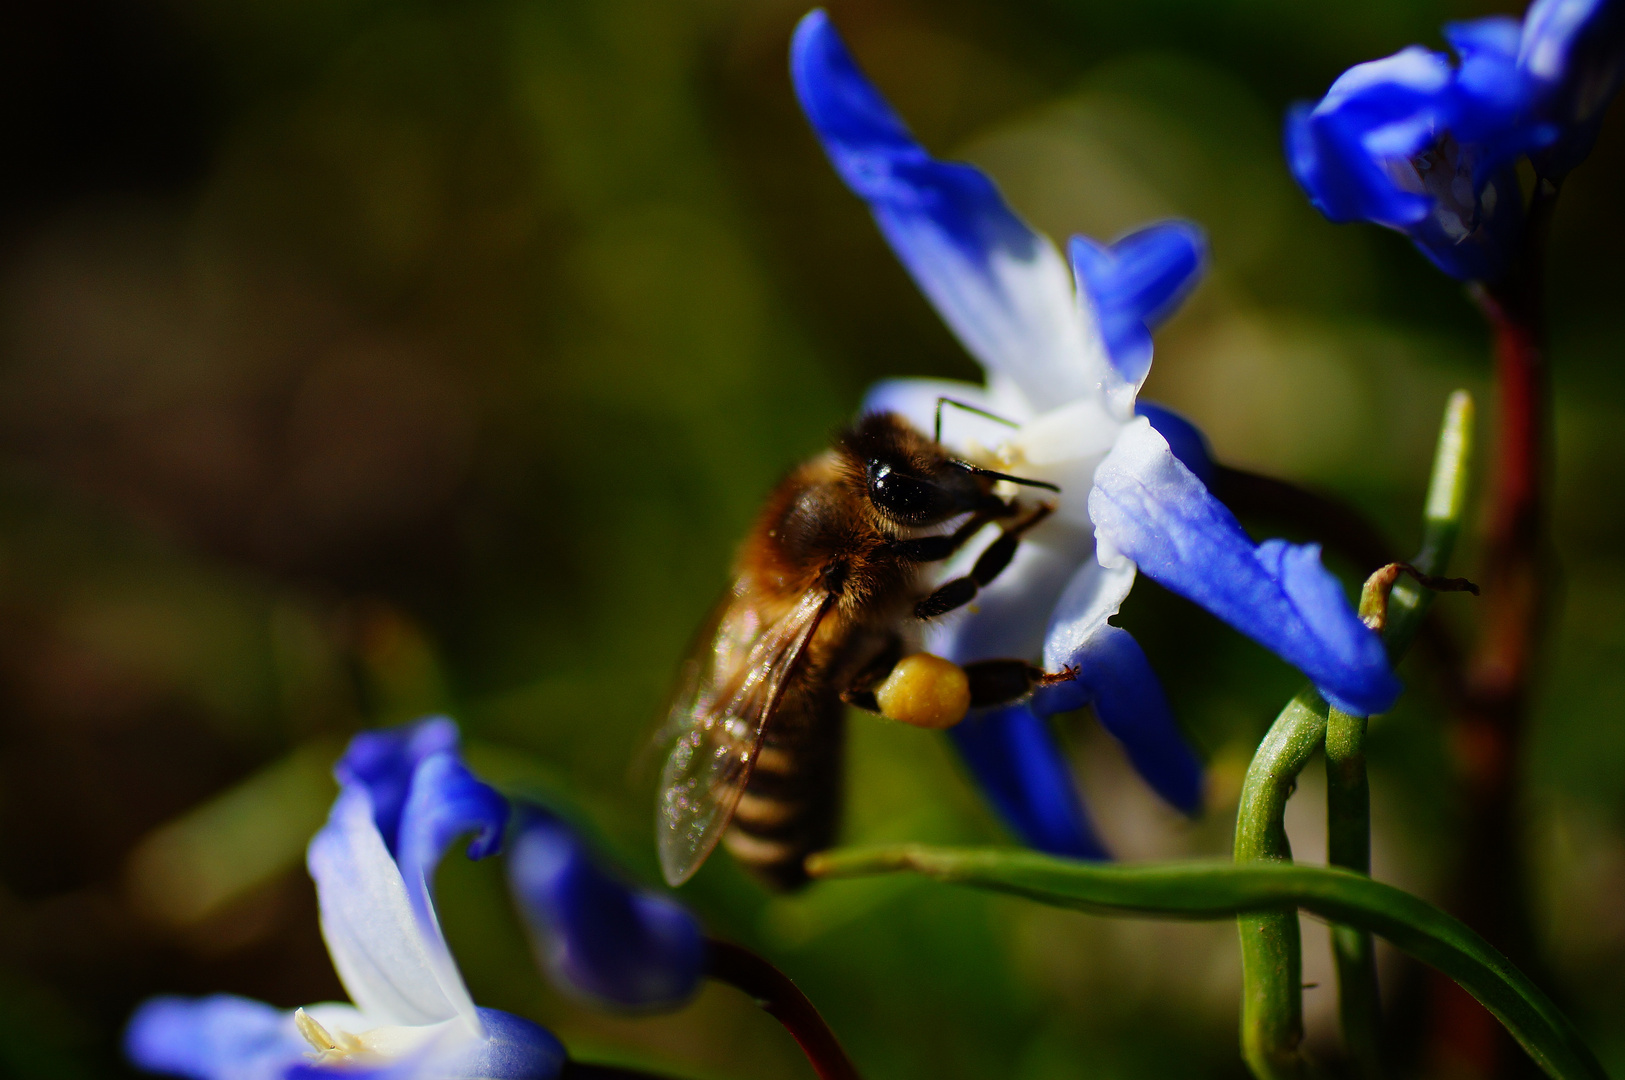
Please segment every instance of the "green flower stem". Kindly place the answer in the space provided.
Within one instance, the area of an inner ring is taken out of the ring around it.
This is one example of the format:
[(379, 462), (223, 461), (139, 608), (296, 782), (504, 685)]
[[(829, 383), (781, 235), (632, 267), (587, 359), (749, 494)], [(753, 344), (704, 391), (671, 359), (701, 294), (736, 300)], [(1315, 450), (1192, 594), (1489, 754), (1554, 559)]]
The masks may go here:
[[(1368, 876), (1370, 863), (1370, 801), (1364, 751), (1366, 719), (1330, 710), (1317, 692), (1307, 688), (1280, 715), (1255, 754), (1244, 784), (1235, 833), (1234, 858), (1237, 863), (1292, 861), (1284, 826), (1285, 806), (1304, 767), (1323, 742), (1328, 752), (1328, 856), (1331, 864)], [(1243, 971), (1242, 1045), (1244, 1058), (1258, 1080), (1300, 1080), (1309, 1070), (1300, 1048), (1303, 1037), (1301, 936), (1295, 911), (1249, 914), (1238, 919)], [(1461, 525), (1470, 457), (1473, 410), (1470, 395), (1458, 390), (1447, 401), (1424, 513), (1424, 543), (1414, 565), (1426, 575), (1442, 572)], [(1362, 1076), (1381, 1076), (1379, 999), (1373, 945), (1368, 932), (1338, 926), (1333, 933), (1344, 1041)], [(1408, 579), (1379, 588), (1380, 572), (1369, 583), (1361, 604), (1361, 615), (1384, 611), (1384, 640), (1396, 665), (1415, 636), (1433, 594)]]
[[(1370, 796), (1364, 744), (1368, 718), (1330, 709), (1325, 736), (1328, 825), (1328, 863), (1368, 877), (1370, 870)], [(1345, 925), (1332, 926), (1332, 943), (1337, 975), (1340, 1019), (1345, 1047), (1359, 1076), (1367, 1080), (1379, 1080), (1383, 1077), (1380, 998), (1373, 941), (1369, 932)]]
[[(1457, 390), (1448, 399), (1438, 440), (1424, 513), (1422, 545), (1411, 565), (1426, 575), (1443, 575), (1460, 532), (1465, 509), (1473, 447), (1474, 402), (1466, 390)], [(1395, 662), (1411, 646), (1434, 594), (1413, 579), (1401, 577), (1388, 596), (1384, 641)]]
[[(808, 859), (808, 869), (816, 877), (846, 877), (910, 870), (938, 879), (1020, 896), (1048, 905), (1093, 913), (1183, 919), (1223, 919), (1299, 908), (1334, 922), (1374, 933), (1454, 979), (1501, 1021), (1548, 1076), (1558, 1080), (1607, 1080), (1607, 1074), (1568, 1019), (1533, 982), (1470, 928), (1421, 898), (1347, 870), (1265, 861), (1243, 864), (1221, 861), (1198, 861), (1127, 866), (1081, 862), (1012, 849), (959, 849), (907, 846), (825, 852)], [(1315, 728), (1313, 708), (1305, 707), (1304, 728)]]
[[(1298, 1080), (1309, 1073), (1300, 1048), (1303, 1036), (1301, 972), (1301, 937), (1296, 910), (1288, 910), (1251, 912), (1238, 918), (1243, 976), (1242, 1045), (1244, 1059), (1259, 1080)], [(1300, 772), (1324, 741), (1328, 707), (1316, 690), (1306, 689), (1293, 699), (1272, 726), (1252, 759), (1243, 787), (1235, 831), (1234, 854), (1235, 863), (1291, 863), (1291, 851), (1284, 825), (1284, 811)]]

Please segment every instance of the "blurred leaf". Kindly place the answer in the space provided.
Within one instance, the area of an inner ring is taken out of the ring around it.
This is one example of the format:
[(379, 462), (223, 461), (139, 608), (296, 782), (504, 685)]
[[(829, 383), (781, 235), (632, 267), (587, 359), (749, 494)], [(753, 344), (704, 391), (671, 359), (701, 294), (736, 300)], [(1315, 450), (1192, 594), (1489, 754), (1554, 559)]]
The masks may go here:
[(340, 748), (327, 741), (312, 742), (145, 837), (130, 854), (126, 868), (126, 886), (133, 905), (147, 917), (174, 929), (199, 923), (232, 902), (301, 863), (308, 840), (322, 824), (337, 789), (330, 772)]

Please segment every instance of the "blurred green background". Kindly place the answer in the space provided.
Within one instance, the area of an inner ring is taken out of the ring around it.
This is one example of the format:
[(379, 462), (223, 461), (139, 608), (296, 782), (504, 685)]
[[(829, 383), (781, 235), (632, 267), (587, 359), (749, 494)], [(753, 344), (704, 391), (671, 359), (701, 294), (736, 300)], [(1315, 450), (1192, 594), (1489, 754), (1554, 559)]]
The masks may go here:
[[(771, 0), (68, 0), (0, 13), (0, 628), (0, 1074), (66, 1078), (121, 1075), (116, 1036), (133, 1003), (154, 992), (236, 991), (290, 1006), (341, 995), (320, 941), (301, 852), (333, 792), (325, 770), (351, 731), (445, 709), (462, 721), (475, 765), (495, 781), (579, 808), (628, 870), (652, 881), (651, 780), (627, 775), (689, 636), (725, 583), (733, 545), (777, 476), (819, 447), (882, 375), (976, 376), (810, 138), (787, 85), (786, 40), (803, 7)], [(1189, 215), (1211, 231), (1213, 274), (1164, 334), (1147, 393), (1198, 419), (1224, 460), (1343, 494), (1410, 548), (1436, 419), (1451, 387), (1486, 391), (1487, 337), (1462, 292), (1389, 233), (1323, 223), (1289, 181), (1278, 148), (1279, 116), (1352, 63), (1437, 38), (1438, 24), (1491, 9), (1440, 0), (875, 1), (831, 5), (854, 50), (930, 148), (985, 165), (1021, 213), (1049, 234), (1109, 237), (1157, 216)], [(871, 1078), (1239, 1076), (1234, 927), (1104, 921), (909, 880), (834, 883), (773, 900), (720, 857), (684, 893), (713, 931), (763, 950), (804, 985)], [(1565, 590), (1526, 761), (1525, 839), (1548, 976), (1617, 1072), (1625, 1068), (1625, 379), (1620, 363), (1625, 121), (1617, 111), (1592, 160), (1573, 177), (1558, 213), (1551, 286), (1560, 455), (1554, 510)], [(1193, 826), (1157, 805), (1085, 715), (1063, 725), (1096, 818), (1124, 858), (1225, 853), (1240, 771), (1297, 676), (1193, 608), (1142, 581), (1120, 619), (1140, 636), (1213, 774), (1213, 810)], [(713, 988), (675, 1016), (612, 1018), (567, 1002), (538, 979), (493, 865), (450, 859), (441, 875), (442, 917), (477, 1000), (551, 1024), (579, 1056), (702, 1078), (811, 1076), (787, 1035), (731, 989)], [(1406, 703), (1373, 726), (1377, 874), (1436, 897), (1450, 874), (1459, 814), (1445, 725), (1425, 667), (1411, 665)], [(939, 736), (858, 716), (852, 726), (847, 839), (1007, 843)], [(1324, 927), (1306, 926), (1311, 1043), (1335, 1057), (1335, 1004)], [(1323, 859), (1322, 780), (1311, 766), (1290, 816), (1299, 857)], [(1403, 1013), (1418, 980), (1392, 963), (1388, 1000)], [(1439, 606), (1465, 630), (1473, 602), (1452, 596)]]

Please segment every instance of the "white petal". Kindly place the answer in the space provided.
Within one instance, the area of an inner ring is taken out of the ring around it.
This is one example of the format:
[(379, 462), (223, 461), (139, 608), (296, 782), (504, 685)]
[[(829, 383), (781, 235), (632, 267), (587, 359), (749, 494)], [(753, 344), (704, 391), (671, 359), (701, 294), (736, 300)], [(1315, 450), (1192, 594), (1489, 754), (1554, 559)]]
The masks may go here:
[(896, 248), (909, 250), (914, 256), (909, 262), (922, 288), (969, 350), (988, 369), (1008, 375), (1037, 408), (1053, 407), (1084, 396), (1098, 396), (1109, 365), (1097, 337), (1085, 324), (1075, 301), (1071, 272), (1049, 239), (1035, 236), (1028, 258), (1020, 258), (1004, 250), (993, 251), (984, 268), (971, 265), (955, 247), (930, 230), (909, 228), (912, 222), (901, 222), (887, 230)]
[[(336, 800), (327, 823), (310, 844), (307, 861), (318, 891), (322, 930), (338, 974), (352, 1000), (375, 1025), (427, 1025), (459, 1017), (478, 1031), (478, 1019), (437, 925), (425, 926), (414, 914), (404, 882), (374, 823), (371, 801), (363, 789), (350, 786)], [(442, 978), (447, 969), (455, 976), (450, 986)]]
[(1042, 653), (1045, 633), (1054, 604), (1079, 564), (1078, 552), (1033, 542), (1022, 543), (1010, 565), (963, 611), (951, 614), (932, 624), (925, 635), (928, 650), (958, 663), (997, 658), (1037, 659)]
[(423, 1051), (434, 1058), (460, 1051), (464, 1045), (477, 1042), (464, 1025), (454, 1018), (437, 1024), (418, 1026), (382, 1026), (355, 1033), (365, 1053), (369, 1053), (385, 1059), (400, 1058)]
[(1115, 615), (1132, 588), (1136, 575), (1135, 565), (1126, 558), (1110, 569), (1091, 557), (1077, 570), (1055, 606), (1044, 643), (1044, 662), (1047, 670), (1059, 670)]
[(1093, 300), (1083, 282), (1075, 276), (1074, 302), (1078, 312), (1078, 321), (1083, 334), (1083, 355), (1088, 358), (1087, 363), (1097, 382), (1098, 390), (1087, 398), (1120, 422), (1133, 417), (1135, 400), (1144, 378), (1132, 383), (1126, 380), (1111, 362), (1100, 324), (1099, 314)]
[(1083, 398), (1039, 416), (1024, 426), (1010, 441), (1012, 450), (1020, 454), (1023, 461), (1038, 466), (1055, 465), (1084, 459), (1098, 461), (1112, 449), (1124, 425), (1109, 414), (1099, 399)]
[(947, 380), (919, 379), (895, 379), (879, 382), (869, 389), (862, 404), (862, 413), (888, 411), (900, 415), (925, 435), (934, 434), (938, 400), (957, 401), (1010, 421), (1006, 424), (964, 409), (958, 409), (945, 404), (942, 409), (942, 443), (957, 453), (978, 455), (1008, 440), (1015, 429), (1010, 424), (1019, 425), (1028, 418), (1029, 411), (1022, 401), (1019, 410), (1004, 409), (981, 387), (974, 384)]

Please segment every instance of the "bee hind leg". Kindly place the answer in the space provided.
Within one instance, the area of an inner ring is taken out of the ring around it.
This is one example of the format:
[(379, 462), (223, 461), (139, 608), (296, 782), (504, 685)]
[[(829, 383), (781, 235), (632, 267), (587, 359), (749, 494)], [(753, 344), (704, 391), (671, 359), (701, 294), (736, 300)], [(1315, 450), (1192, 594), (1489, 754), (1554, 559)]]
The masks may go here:
[(972, 708), (1009, 704), (1025, 697), (1041, 687), (1069, 681), (1077, 676), (1077, 669), (1070, 667), (1056, 673), (1049, 673), (1040, 668), (1020, 659), (994, 659), (973, 662), (963, 665), (970, 689), (970, 703)]
[(895, 668), (903, 656), (903, 643), (900, 637), (893, 634), (872, 660), (865, 664), (853, 678), (848, 687), (841, 692), (841, 700), (846, 704), (881, 715), (882, 710), (876, 697), (875, 690)]
[(980, 554), (968, 575), (947, 581), (915, 605), (915, 616), (926, 620), (947, 613), (970, 602), (982, 588), (992, 583), (1012, 560), (1023, 534), (1041, 522), (1053, 512), (1053, 507), (1041, 505), (1021, 521), (1003, 531), (999, 537)]

